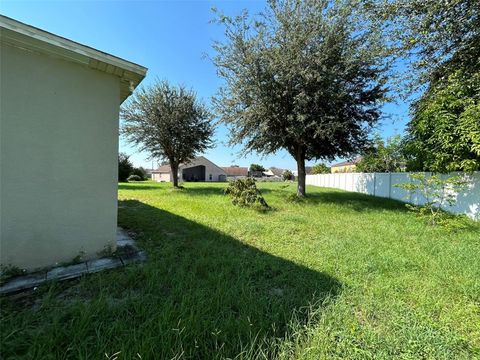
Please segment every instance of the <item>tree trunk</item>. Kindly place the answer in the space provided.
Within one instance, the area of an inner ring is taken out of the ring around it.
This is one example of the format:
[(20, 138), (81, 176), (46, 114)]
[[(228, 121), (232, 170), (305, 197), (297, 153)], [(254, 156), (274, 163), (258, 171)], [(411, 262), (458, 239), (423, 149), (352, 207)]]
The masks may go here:
[(305, 160), (305, 150), (301, 147), (299, 147), (296, 154), (297, 168), (298, 175), (297, 176), (298, 185), (297, 188), (297, 196), (300, 197), (305, 197), (306, 195), (306, 184), (305, 186), (306, 181)]
[(176, 188), (178, 187), (178, 165), (176, 162), (172, 161), (171, 160), (170, 164), (172, 176), (173, 182), (173, 187)]

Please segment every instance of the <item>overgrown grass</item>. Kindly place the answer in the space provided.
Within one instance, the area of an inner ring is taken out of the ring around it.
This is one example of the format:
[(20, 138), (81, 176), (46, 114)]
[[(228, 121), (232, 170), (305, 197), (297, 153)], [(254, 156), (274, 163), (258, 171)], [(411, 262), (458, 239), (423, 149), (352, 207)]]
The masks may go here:
[(480, 356), (480, 225), (474, 223), (466, 230), (454, 233), (425, 225), (398, 202), (328, 189), (308, 187), (309, 197), (303, 201), (292, 201), (295, 184), (265, 183), (258, 184), (272, 211), (262, 212), (233, 206), (222, 191), (226, 184), (187, 183), (182, 191), (172, 191), (169, 184), (137, 183), (119, 185), (119, 224), (131, 232), (148, 254), (148, 263), (88, 276), (76, 281), (45, 285), (26, 298), (1, 299), (1, 356), (5, 359), (78, 359), (101, 359), (120, 351), (118, 359), (143, 359), (288, 358), (309, 359), (332, 358), (396, 358), (469, 359)]

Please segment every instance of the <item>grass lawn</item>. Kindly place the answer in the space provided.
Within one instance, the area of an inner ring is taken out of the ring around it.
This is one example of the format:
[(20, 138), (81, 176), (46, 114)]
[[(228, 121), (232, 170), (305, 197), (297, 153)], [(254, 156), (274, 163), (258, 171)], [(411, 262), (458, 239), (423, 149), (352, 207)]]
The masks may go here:
[(173, 191), (170, 184), (140, 183), (119, 185), (119, 224), (134, 235), (150, 257), (147, 263), (87, 276), (79, 280), (42, 286), (33, 295), (23, 299), (1, 299), (1, 351), (3, 359), (67, 359), (104, 359), (119, 351), (118, 359), (147, 359), (283, 358), (308, 359), (335, 358), (469, 359), (480, 358), (480, 224), (471, 223), (471, 228), (455, 233), (426, 226), (398, 202), (335, 190), (308, 187), (309, 199), (299, 203), (289, 200), (296, 184), (264, 183), (258, 184), (273, 211), (263, 212), (234, 207), (222, 192), (226, 184), (187, 183), (184, 190)]

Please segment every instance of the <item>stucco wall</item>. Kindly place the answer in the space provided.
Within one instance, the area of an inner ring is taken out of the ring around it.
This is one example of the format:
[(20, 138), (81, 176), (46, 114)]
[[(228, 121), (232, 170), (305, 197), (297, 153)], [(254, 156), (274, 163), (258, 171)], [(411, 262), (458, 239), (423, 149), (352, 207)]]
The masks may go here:
[(73, 63), (2, 44), (0, 70), (1, 115), (0, 122), (0, 262), (30, 269), (70, 261), (83, 250), (88, 258), (94, 256), (110, 244), (114, 244), (117, 218), (117, 162), (118, 140), (119, 78)]
[(152, 180), (159, 182), (170, 182), (170, 174), (168, 173), (153, 173), (152, 176)]

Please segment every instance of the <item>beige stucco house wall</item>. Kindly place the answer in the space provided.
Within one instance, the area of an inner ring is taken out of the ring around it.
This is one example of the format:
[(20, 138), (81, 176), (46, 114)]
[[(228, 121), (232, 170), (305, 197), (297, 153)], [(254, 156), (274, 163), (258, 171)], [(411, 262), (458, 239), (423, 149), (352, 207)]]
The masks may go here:
[(167, 172), (161, 172), (157, 173), (152, 173), (152, 180), (159, 182), (170, 182), (171, 180), (171, 174)]
[(7, 18), (1, 16), (0, 84), (0, 264), (32, 269), (70, 261), (82, 252), (86, 258), (94, 257), (104, 249), (115, 245), (117, 218), (117, 170), (119, 105), (145, 76), (146, 69), (137, 65)]

